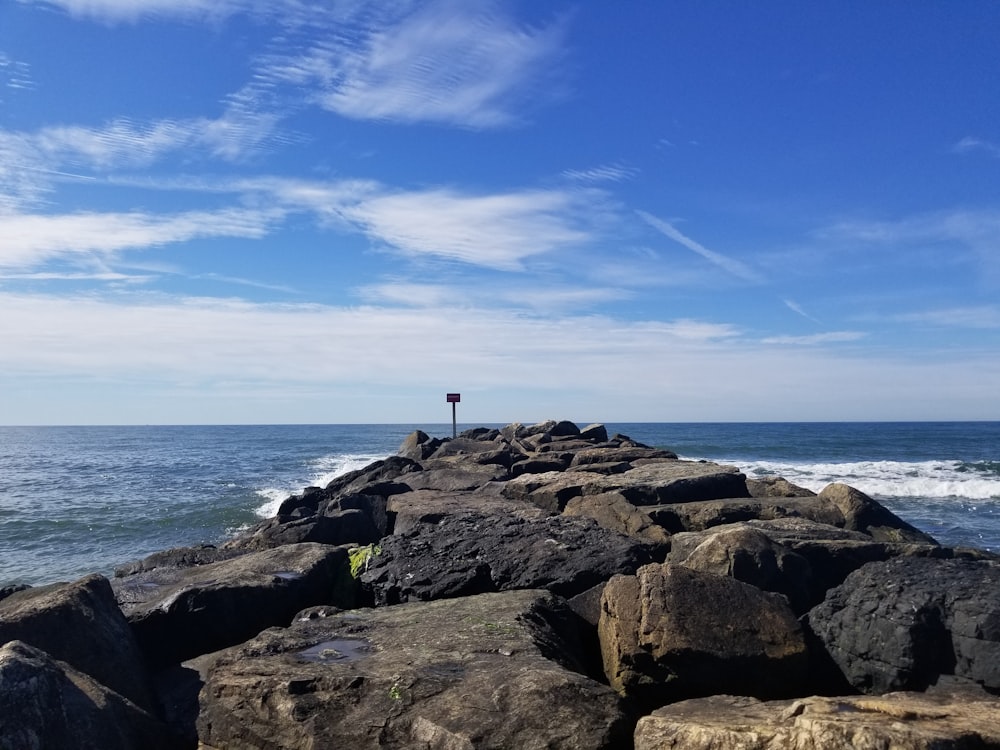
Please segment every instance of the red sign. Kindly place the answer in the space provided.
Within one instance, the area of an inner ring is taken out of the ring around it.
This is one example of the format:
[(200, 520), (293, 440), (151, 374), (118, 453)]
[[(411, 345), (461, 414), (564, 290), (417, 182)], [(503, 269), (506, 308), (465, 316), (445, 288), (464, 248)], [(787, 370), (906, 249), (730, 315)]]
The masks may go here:
[(447, 403), (457, 403), (461, 401), (461, 395), (458, 393), (447, 393)]

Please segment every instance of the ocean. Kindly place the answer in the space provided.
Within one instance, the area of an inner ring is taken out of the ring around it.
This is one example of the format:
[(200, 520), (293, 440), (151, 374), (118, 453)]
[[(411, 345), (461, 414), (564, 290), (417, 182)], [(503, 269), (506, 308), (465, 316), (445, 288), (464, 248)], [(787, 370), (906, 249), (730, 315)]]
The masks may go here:
[[(38, 584), (71, 580), (95, 571), (110, 576), (115, 566), (170, 547), (220, 542), (274, 513), (280, 501), (310, 485), (323, 486), (335, 476), (395, 453), (404, 438), (416, 428), (441, 437), (451, 436), (451, 425), (400, 425), (127, 426), (123, 427), (0, 427), (0, 586), (17, 583)], [(608, 433), (622, 433), (649, 445), (671, 449), (682, 458), (709, 460), (736, 465), (749, 476), (780, 476), (816, 492), (831, 482), (844, 482), (862, 490), (945, 545), (978, 547), (1000, 552), (1000, 422), (935, 422), (931, 423), (738, 423), (727, 424), (607, 423)]]

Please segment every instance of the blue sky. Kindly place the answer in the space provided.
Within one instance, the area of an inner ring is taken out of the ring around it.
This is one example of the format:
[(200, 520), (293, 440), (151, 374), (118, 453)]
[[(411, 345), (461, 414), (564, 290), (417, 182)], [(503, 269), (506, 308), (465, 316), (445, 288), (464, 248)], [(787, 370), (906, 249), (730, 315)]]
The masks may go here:
[(615, 2), (272, 0), (0, 0), (0, 424), (448, 422), (447, 391), (462, 391), (459, 421), (699, 421), (1000, 419), (1000, 5), (992, 0), (853, 2)]

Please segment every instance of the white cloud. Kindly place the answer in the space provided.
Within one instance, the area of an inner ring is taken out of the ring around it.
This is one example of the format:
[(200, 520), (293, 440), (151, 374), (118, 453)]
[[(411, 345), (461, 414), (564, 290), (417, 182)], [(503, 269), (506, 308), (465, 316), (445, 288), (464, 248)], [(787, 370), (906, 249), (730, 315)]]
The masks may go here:
[(764, 279), (761, 275), (743, 262), (709, 249), (683, 234), (672, 225), (644, 211), (635, 211), (641, 218), (664, 235), (699, 255), (718, 267), (730, 274), (746, 281), (759, 284)]
[(264, 82), (318, 88), (310, 97), (325, 108), (347, 118), (401, 122), (430, 122), (474, 128), (489, 128), (511, 124), (520, 120), (519, 106), (537, 101), (541, 96), (535, 84), (542, 75), (550, 76), (561, 47), (562, 28), (558, 23), (542, 29), (519, 26), (508, 18), (502, 3), (441, 0), (410, 5), (381, 5), (350, 17), (342, 13), (334, 31), (322, 42), (301, 50), (290, 50), (264, 58), (257, 76)]
[(469, 196), (450, 190), (442, 189), (433, 191), (390, 194), (370, 198), (344, 209), (344, 215), (361, 226), (370, 237), (412, 256), (428, 255), (503, 270), (520, 270), (525, 258), (582, 243), (590, 238), (584, 229), (574, 194), (554, 191), (534, 191), (482, 196)]
[(372, 181), (351, 181), (320, 183), (279, 179), (241, 182), (243, 188), (269, 194), (289, 210), (309, 210), (341, 227), (363, 232), (373, 240), (411, 257), (436, 257), (505, 271), (522, 270), (524, 259), (557, 250), (575, 247), (592, 239), (595, 231), (592, 226), (601, 212), (602, 194), (584, 191), (530, 190), (482, 195), (469, 194), (446, 188), (406, 192), (392, 191)]
[(18, 0), (23, 3), (59, 7), (75, 17), (109, 23), (129, 22), (134, 23), (145, 19), (162, 18), (197, 19), (220, 19), (240, 12), (265, 13), (271, 5), (271, 14), (281, 18), (281, 11), (290, 12), (304, 8), (305, 4), (296, 0), (211, 0)]
[(267, 212), (238, 209), (227, 209), (213, 212), (190, 212), (167, 216), (159, 216), (140, 213), (84, 213), (57, 215), (25, 214), (0, 215), (0, 268), (29, 269), (58, 257), (88, 256), (103, 256), (126, 250), (140, 249), (199, 238), (216, 237), (259, 238), (267, 233), (270, 222), (280, 215), (272, 210)]
[(977, 138), (971, 137), (965, 137), (953, 146), (953, 150), (958, 153), (966, 153), (978, 151), (984, 152), (989, 155), (995, 158), (1000, 158), (1000, 145), (992, 142)]
[[(86, 409), (87, 394), (109, 381), (124, 399), (136, 394), (134, 421), (212, 420), (218, 400), (235, 400), (241, 411), (225, 413), (240, 422), (261, 418), (262, 403), (294, 392), (298, 410), (323, 407), (313, 418), (363, 421), (406, 421), (415, 413), (434, 414), (433, 407), (415, 407), (408, 396), (458, 388), (476, 397), (493, 420), (516, 419), (526, 415), (627, 420), (751, 419), (998, 418), (1000, 414), (983, 410), (986, 403), (996, 405), (994, 386), (1000, 376), (998, 357), (932, 357), (923, 352), (919, 361), (837, 355), (820, 341), (808, 349), (751, 345), (730, 326), (697, 321), (635, 322), (600, 316), (543, 317), (479, 308), (336, 308), (319, 305), (258, 305), (236, 300), (170, 299), (134, 296), (109, 300), (0, 294), (0, 367), (6, 384), (58, 376), (63, 387), (47, 394), (83, 421), (100, 422), (123, 417), (120, 410), (110, 417), (99, 402)], [(31, 422), (31, 412), (13, 402), (4, 406), (4, 418)], [(348, 395), (362, 383), (367, 397), (360, 401)]]

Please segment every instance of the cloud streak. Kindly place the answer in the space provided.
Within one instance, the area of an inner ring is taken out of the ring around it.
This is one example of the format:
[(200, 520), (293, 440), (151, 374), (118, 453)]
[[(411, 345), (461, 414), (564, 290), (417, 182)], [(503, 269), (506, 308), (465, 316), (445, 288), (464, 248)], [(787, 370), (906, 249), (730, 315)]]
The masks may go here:
[(690, 250), (729, 274), (747, 282), (758, 283), (763, 282), (763, 277), (757, 272), (743, 262), (709, 249), (680, 232), (673, 225), (654, 216), (644, 211), (639, 210), (635, 211), (644, 221), (670, 239)]

